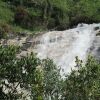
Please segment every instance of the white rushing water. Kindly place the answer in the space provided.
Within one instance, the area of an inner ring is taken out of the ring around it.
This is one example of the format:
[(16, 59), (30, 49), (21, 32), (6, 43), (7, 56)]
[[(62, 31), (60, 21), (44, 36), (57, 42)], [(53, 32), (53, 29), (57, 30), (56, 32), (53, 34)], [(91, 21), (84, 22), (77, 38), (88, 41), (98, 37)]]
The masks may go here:
[(71, 69), (75, 69), (75, 57), (77, 56), (84, 61), (85, 61), (86, 58), (88, 53), (90, 52), (90, 48), (92, 45), (94, 40), (95, 40), (97, 30), (96, 32), (94, 29), (94, 28), (98, 26), (100, 27), (100, 24), (90, 24), (92, 25), (84, 24), (79, 24), (76, 28), (63, 31), (53, 31), (46, 33), (39, 37), (38, 36), (36, 40), (36, 44), (34, 48), (34, 49), (37, 54), (38, 57), (42, 59), (44, 58), (48, 58), (53, 59), (54, 62), (59, 66), (61, 66), (62, 72), (61, 70), (61, 75), (65, 74), (71, 71)]

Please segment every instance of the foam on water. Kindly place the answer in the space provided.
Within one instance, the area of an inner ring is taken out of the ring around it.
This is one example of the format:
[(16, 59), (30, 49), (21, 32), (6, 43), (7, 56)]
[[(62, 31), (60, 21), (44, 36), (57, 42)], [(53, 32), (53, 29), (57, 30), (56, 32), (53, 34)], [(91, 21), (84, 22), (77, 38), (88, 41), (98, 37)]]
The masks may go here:
[(93, 29), (98, 26), (100, 27), (100, 24), (90, 24), (92, 25), (84, 24), (79, 24), (77, 27), (77, 28), (67, 30), (63, 31), (53, 31), (43, 34), (39, 39), (37, 36), (37, 40), (40, 41), (39, 43), (35, 45), (34, 51), (36, 52), (38, 57), (42, 59), (47, 58), (53, 59), (54, 62), (59, 66), (61, 66), (62, 72), (61, 70), (61, 75), (65, 74), (71, 71), (71, 67), (73, 69), (75, 69), (75, 57), (77, 56), (84, 61), (85, 61), (86, 58), (88, 53), (89, 53), (90, 49), (91, 46), (94, 40), (96, 35), (96, 31)]

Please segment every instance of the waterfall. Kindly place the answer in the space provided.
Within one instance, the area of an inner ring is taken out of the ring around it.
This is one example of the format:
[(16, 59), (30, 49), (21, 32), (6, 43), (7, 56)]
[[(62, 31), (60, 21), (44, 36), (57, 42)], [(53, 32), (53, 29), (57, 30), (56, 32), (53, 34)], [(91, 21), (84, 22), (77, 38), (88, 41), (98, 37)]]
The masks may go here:
[(95, 27), (100, 27), (100, 24), (89, 24), (91, 25), (85, 24), (79, 24), (76, 28), (63, 31), (51, 31), (44, 34), (40, 37), (37, 37), (36, 41), (37, 40), (35, 45), (34, 50), (37, 54), (38, 57), (42, 59), (47, 58), (53, 59), (53, 61), (58, 65), (56, 66), (61, 66), (61, 75), (63, 75), (70, 72), (72, 68), (73, 69), (77, 69), (73, 66), (75, 66), (75, 57), (78, 56), (81, 60), (85, 61), (87, 56), (90, 51), (91, 46), (93, 45), (93, 41), (95, 40), (97, 29), (96, 31)]
[[(34, 52), (38, 54), (36, 55), (41, 59), (49, 58), (53, 60), (56, 65), (61, 67), (61, 74), (62, 78), (67, 74), (71, 72), (71, 68), (72, 69), (78, 70), (77, 69), (75, 66), (75, 57), (78, 56), (79, 58), (80, 59), (84, 61), (82, 62), (85, 62), (89, 53), (93, 54), (96, 57), (100, 60), (100, 28), (100, 24), (89, 24), (91, 25), (85, 24), (80, 24), (75, 28), (63, 31), (52, 31), (42, 34), (40, 34), (34, 38), (35, 37), (28, 36), (30, 37), (22, 37), (19, 41), (19, 38), (9, 39), (8, 40), (5, 46), (7, 45), (16, 44), (20, 46), (21, 46), (22, 50), (21, 53), (20, 53), (16, 56), (19, 57), (24, 55), (24, 56), (28, 53)], [(19, 86), (15, 89), (20, 92), (23, 92), (23, 98), (26, 94), (28, 100), (31, 100), (29, 95), (31, 94), (30, 91), (25, 90), (21, 88)], [(2, 87), (6, 94), (7, 93), (9, 92), (8, 89), (5, 90), (6, 87)], [(2, 80), (7, 84), (8, 84), (8, 81), (6, 80)], [(16, 84), (10, 84), (15, 86), (19, 83), (14, 83)], [(48, 95), (49, 100), (51, 100), (51, 97)], [(24, 74), (24, 70), (23, 68), (23, 72)], [(99, 32), (99, 35), (96, 34), (98, 34)], [(1, 43), (3, 42), (2, 40)]]

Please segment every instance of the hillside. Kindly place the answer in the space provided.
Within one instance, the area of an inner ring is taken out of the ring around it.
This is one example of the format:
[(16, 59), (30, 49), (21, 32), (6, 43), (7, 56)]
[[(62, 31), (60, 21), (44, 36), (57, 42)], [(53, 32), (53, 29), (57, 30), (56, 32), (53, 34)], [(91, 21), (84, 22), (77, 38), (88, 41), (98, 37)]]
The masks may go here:
[(1, 25), (0, 25), (1, 27), (3, 23), (4, 26), (10, 26), (13, 31), (29, 30), (32, 31), (46, 30), (51, 29), (62, 30), (75, 26), (79, 23), (89, 23), (100, 22), (100, 1), (98, 0), (93, 1), (89, 0), (85, 1), (86, 0), (79, 0), (75, 1), (71, 0), (62, 0), (64, 1), (56, 0), (27, 0), (0, 0), (0, 21)]
[(0, 0), (0, 100), (100, 100), (100, 0)]

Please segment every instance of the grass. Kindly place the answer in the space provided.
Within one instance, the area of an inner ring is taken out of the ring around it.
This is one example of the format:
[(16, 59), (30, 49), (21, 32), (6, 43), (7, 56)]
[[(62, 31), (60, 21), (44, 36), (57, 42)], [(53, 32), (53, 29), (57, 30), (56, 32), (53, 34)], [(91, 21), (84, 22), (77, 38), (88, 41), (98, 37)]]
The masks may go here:
[(0, 22), (5, 23), (6, 23), (10, 24), (13, 20), (14, 13), (8, 6), (8, 4), (0, 0)]

